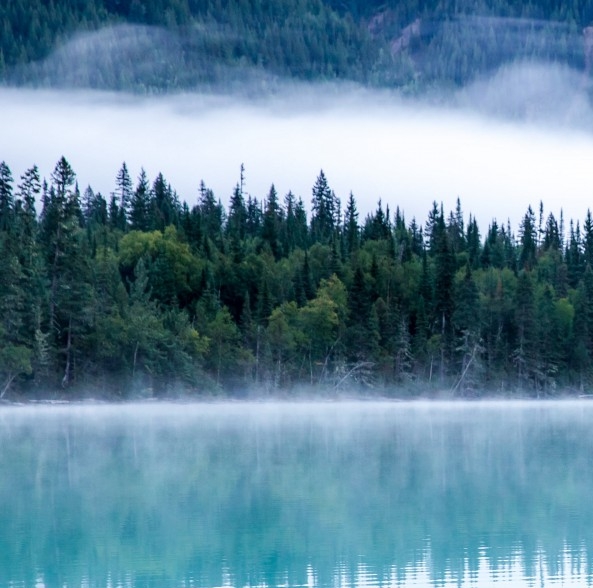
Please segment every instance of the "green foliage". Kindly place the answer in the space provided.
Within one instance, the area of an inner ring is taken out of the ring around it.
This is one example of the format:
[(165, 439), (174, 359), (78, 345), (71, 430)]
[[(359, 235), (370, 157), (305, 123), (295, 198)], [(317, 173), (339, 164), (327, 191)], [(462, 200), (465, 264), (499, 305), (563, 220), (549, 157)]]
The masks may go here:
[(21, 375), (30, 375), (32, 371), (31, 360), (32, 353), (30, 348), (20, 345), (5, 344), (0, 350), (0, 375), (3, 377), (0, 380), (0, 398), (3, 398), (8, 391), (15, 378)]
[(228, 308), (223, 307), (216, 314), (214, 318), (207, 326), (206, 333), (209, 339), (209, 353), (206, 359), (208, 366), (214, 375), (217, 387), (226, 383), (232, 384), (234, 379), (240, 374), (240, 369), (248, 354), (242, 351), (240, 331), (230, 315)]
[(176, 303), (183, 306), (190, 298), (189, 293), (195, 286), (202, 267), (199, 259), (192, 255), (188, 244), (181, 241), (177, 230), (172, 226), (168, 226), (164, 232), (154, 231), (147, 233), (133, 231), (125, 235), (119, 243), (119, 257), (121, 270), (124, 276), (132, 276), (135, 267), (142, 258), (147, 266), (149, 278), (148, 286), (154, 298), (164, 304)]
[[(524, 217), (517, 243), (510, 230), (493, 221), (482, 242), (475, 218), (465, 224), (460, 204), (447, 216), (435, 202), (429, 214), (425, 235), (397, 209), (394, 217), (380, 203), (361, 228), (353, 195), (344, 212), (322, 173), (315, 182), (311, 222), (290, 193), (281, 202), (273, 186), (263, 204), (243, 199), (241, 185), (234, 191), (229, 213), (203, 184), (198, 205), (192, 209), (177, 200), (174, 189), (158, 174), (152, 186), (142, 173), (136, 193), (146, 196), (143, 216), (135, 216), (134, 192), (124, 165), (116, 176), (115, 223), (98, 213), (106, 203), (88, 187), (81, 200), (73, 168), (62, 156), (48, 182), (41, 182), (36, 167), (26, 171), (17, 187), (6, 163), (1, 170), (6, 215), (12, 220), (0, 228), (0, 394), (33, 394), (40, 389), (61, 396), (75, 396), (86, 390), (123, 397), (218, 392), (244, 394), (250, 390), (286, 392), (306, 383), (336, 391), (356, 387), (388, 394), (406, 394), (428, 389), (460, 396), (479, 395), (483, 391), (550, 396), (565, 388), (583, 390), (593, 383), (593, 272), (588, 261), (591, 221), (588, 214), (583, 225), (571, 222), (567, 243), (552, 215), (544, 225), (542, 205), (539, 227), (530, 208)], [(42, 212), (37, 219), (36, 200), (41, 198)]]

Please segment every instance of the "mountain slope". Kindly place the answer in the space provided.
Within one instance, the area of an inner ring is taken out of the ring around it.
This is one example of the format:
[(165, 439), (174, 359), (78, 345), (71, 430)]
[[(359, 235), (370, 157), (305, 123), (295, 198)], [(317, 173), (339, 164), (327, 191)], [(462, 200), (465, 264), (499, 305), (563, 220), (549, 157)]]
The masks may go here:
[(348, 80), (374, 86), (395, 87), (416, 91), (437, 86), (459, 86), (512, 60), (552, 61), (589, 72), (590, 37), (587, 27), (593, 18), (593, 0), (568, 3), (551, 0), (534, 5), (505, 0), (475, 2), (432, 0), (383, 1), (369, 0), (153, 0), (144, 3), (137, 0), (65, 0), (55, 3), (44, 0), (18, 0), (0, 5), (0, 77), (11, 84), (59, 85), (147, 91), (210, 87), (278, 77), (305, 80)]

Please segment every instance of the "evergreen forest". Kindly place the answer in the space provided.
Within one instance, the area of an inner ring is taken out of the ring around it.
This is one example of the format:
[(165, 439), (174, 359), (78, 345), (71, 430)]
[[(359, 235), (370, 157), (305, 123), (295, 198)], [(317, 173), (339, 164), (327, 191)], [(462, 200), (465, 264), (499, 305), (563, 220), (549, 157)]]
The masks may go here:
[(0, 3), (0, 81), (14, 85), (77, 87), (148, 92), (199, 90), (270, 91), (278, 80), (347, 80), (375, 87), (397, 88), (411, 95), (438, 87), (457, 88), (508, 63), (519, 60), (561, 63), (589, 75), (592, 55), (593, 0), (522, 2), (511, 0), (324, 0), (179, 0), (13, 0)]
[(435, 202), (424, 220), (406, 219), (401, 209), (378, 202), (375, 211), (361, 219), (354, 195), (341, 203), (322, 170), (312, 184), (310, 203), (290, 193), (281, 196), (272, 185), (262, 200), (244, 192), (244, 167), (226, 205), (202, 182), (195, 207), (183, 202), (161, 173), (149, 179), (144, 171), (132, 179), (125, 163), (114, 176), (114, 190), (108, 197), (80, 185), (71, 164), (63, 156), (48, 179), (42, 179), (35, 165), (15, 179), (8, 164), (0, 163), (0, 398), (77, 398), (83, 394), (114, 398), (231, 395), (291, 395), (313, 390), (331, 395), (360, 393), (400, 397), (422, 396), (475, 397), (490, 394), (540, 397), (587, 392), (593, 381), (593, 215), (588, 211), (583, 221), (565, 221), (539, 207), (528, 209), (517, 228), (495, 221), (481, 229), (474, 217), (465, 218), (460, 201), (452, 212)]

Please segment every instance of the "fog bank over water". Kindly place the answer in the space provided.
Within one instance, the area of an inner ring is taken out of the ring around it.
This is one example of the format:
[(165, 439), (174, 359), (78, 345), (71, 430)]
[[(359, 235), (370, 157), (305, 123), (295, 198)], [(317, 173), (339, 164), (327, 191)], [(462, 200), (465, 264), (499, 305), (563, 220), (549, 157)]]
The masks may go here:
[(343, 205), (352, 190), (363, 215), (375, 209), (379, 199), (393, 211), (399, 205), (409, 222), (414, 215), (423, 223), (433, 201), (443, 202), (446, 210), (452, 209), (458, 196), (466, 215), (475, 214), (483, 232), (492, 217), (504, 222), (509, 217), (515, 229), (530, 203), (536, 209), (542, 199), (546, 214), (564, 211), (564, 218), (584, 219), (587, 208), (593, 205), (593, 111), (581, 75), (558, 67), (522, 64), (506, 68), (457, 93), (443, 97), (419, 100), (402, 99), (387, 92), (373, 92), (348, 85), (310, 86), (290, 84), (271, 95), (246, 98), (234, 95), (194, 94), (148, 97), (88, 91), (0, 89), (0, 110), (5, 114), (0, 142), (0, 160), (6, 160), (16, 179), (35, 162), (47, 178), (59, 157), (65, 155), (77, 173), (82, 190), (88, 185), (107, 196), (114, 188), (115, 175), (124, 160), (135, 178), (143, 165), (152, 181), (159, 170), (189, 205), (196, 203), (200, 179), (227, 205), (242, 162), (246, 170), (245, 191), (258, 198), (264, 198), (273, 182), (282, 197), (290, 189), (309, 205), (312, 187), (321, 167)]
[(288, 403), (241, 403), (0, 407), (0, 468), (7, 482), (0, 485), (3, 510), (0, 528), (0, 586), (128, 586), (345, 587), (476, 587), (591, 586), (593, 575), (593, 505), (591, 501), (593, 430), (591, 424), (593, 402), (532, 402)]

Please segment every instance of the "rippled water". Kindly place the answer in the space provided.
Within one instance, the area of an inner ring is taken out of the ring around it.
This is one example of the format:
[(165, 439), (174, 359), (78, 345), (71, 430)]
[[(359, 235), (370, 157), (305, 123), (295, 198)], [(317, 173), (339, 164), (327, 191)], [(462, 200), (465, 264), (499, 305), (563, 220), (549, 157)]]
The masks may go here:
[(535, 403), (411, 403), (235, 404), (3, 407), (0, 415), (0, 587), (164, 587), (279, 586), (290, 587), (419, 586), (466, 587), (588, 586), (593, 585), (593, 401)]

